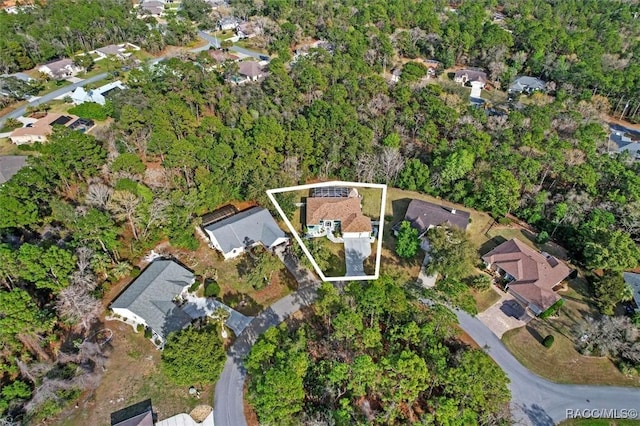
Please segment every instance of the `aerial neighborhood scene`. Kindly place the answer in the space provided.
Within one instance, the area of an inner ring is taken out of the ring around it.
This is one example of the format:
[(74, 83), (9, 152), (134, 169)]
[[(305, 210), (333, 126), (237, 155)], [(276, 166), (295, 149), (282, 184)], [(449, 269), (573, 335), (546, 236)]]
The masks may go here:
[(0, 426), (344, 426), (351, 425), (640, 426), (640, 6), (631, 0), (0, 0)]

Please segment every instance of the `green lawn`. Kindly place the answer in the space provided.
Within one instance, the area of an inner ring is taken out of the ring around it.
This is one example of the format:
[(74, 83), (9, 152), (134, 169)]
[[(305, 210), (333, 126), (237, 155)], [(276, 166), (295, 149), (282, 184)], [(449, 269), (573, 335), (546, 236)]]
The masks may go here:
[(492, 287), (487, 290), (481, 291), (471, 290), (471, 293), (474, 298), (476, 302), (478, 312), (482, 312), (484, 311), (497, 302), (500, 298), (500, 294), (496, 292)]
[(362, 210), (363, 214), (375, 220), (379, 220), (381, 203), (382, 203), (382, 190), (375, 188), (357, 188), (359, 193), (362, 197)]

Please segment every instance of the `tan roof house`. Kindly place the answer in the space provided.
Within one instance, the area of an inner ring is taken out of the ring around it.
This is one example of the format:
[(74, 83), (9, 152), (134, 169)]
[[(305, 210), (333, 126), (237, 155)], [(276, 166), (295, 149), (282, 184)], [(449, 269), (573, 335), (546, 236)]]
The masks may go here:
[(307, 236), (312, 237), (319, 237), (340, 231), (342, 234), (343, 238), (370, 238), (372, 230), (371, 219), (364, 215), (361, 210), (361, 203), (357, 190), (352, 189), (347, 196), (329, 197), (308, 197), (306, 203), (306, 220)]
[(85, 68), (75, 65), (72, 60), (68, 58), (52, 61), (44, 64), (39, 67), (38, 70), (39, 71), (54, 79), (61, 80), (72, 77), (85, 70), (83, 69)]
[(213, 49), (206, 51), (209, 57), (216, 62), (221, 63), (227, 61), (238, 61), (240, 58), (236, 55), (226, 52), (221, 49)]
[(245, 78), (245, 81), (256, 81), (266, 75), (265, 71), (261, 67), (258, 62), (254, 61), (246, 61), (239, 63), (238, 72), (240, 76)]
[(15, 129), (9, 136), (12, 142), (18, 145), (37, 142), (46, 142), (49, 136), (53, 131), (53, 126), (59, 125), (83, 132), (88, 130), (94, 126), (93, 120), (88, 120), (69, 114), (65, 115), (56, 113), (49, 113), (34, 123), (21, 128)]
[(485, 72), (478, 70), (468, 69), (464, 69), (455, 72), (454, 77), (454, 82), (460, 83), (464, 85), (468, 84), (479, 87), (479, 88), (483, 88), (487, 81), (487, 76)]
[(560, 299), (554, 290), (572, 271), (569, 267), (556, 258), (548, 254), (539, 252), (533, 249), (519, 240), (514, 238), (501, 244), (482, 257), (488, 269), (498, 273), (508, 281), (505, 287), (515, 298), (521, 304), (532, 311), (535, 315), (539, 315)]

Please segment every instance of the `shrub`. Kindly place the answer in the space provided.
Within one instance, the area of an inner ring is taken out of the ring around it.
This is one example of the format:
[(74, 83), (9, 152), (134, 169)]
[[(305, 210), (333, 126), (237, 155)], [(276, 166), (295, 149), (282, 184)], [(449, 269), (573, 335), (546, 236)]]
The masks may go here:
[(538, 234), (536, 238), (536, 242), (539, 244), (544, 244), (549, 241), (549, 236), (548, 232), (543, 230)]
[(211, 282), (207, 283), (204, 293), (205, 297), (217, 297), (220, 293), (220, 287), (217, 282), (212, 280)]
[(152, 332), (151, 328), (147, 327), (145, 327), (144, 330), (144, 337), (147, 338), (151, 338), (152, 336)]
[(200, 286), (200, 282), (196, 280), (189, 288), (188, 291), (194, 293), (192, 292), (196, 292)]
[(484, 274), (480, 274), (473, 277), (470, 283), (471, 287), (478, 290), (488, 290), (490, 287), (492, 281), (490, 277)]
[(553, 345), (554, 341), (554, 336), (552, 335), (547, 335), (543, 340), (543, 346), (547, 347), (545, 348), (549, 348)]
[(510, 219), (506, 217), (501, 217), (496, 221), (501, 225), (509, 225), (512, 223), (511, 219)]
[(563, 305), (564, 303), (564, 299), (561, 299), (556, 302), (550, 307), (539, 315), (539, 318), (544, 319), (556, 314)]
[(96, 103), (90, 102), (86, 102), (69, 109), (68, 112), (83, 118), (95, 120), (106, 120), (109, 115), (107, 109), (100, 105)]
[(145, 329), (143, 324), (137, 324), (136, 329), (136, 330), (138, 333), (142, 333)]

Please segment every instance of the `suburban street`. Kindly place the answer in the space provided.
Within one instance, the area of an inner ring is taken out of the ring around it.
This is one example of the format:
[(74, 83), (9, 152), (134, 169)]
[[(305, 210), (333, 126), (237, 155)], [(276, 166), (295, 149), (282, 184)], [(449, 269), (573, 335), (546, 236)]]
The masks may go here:
[[(261, 56), (265, 56), (265, 54), (259, 52), (244, 48), (239, 46), (234, 45), (230, 47), (229, 46), (229, 50), (246, 55), (247, 56), (253, 57), (257, 59), (261, 59)], [(201, 38), (209, 42), (212, 47), (219, 48), (220, 46), (220, 40), (214, 36), (211, 35), (203, 31), (199, 31), (198, 34)]]

